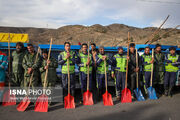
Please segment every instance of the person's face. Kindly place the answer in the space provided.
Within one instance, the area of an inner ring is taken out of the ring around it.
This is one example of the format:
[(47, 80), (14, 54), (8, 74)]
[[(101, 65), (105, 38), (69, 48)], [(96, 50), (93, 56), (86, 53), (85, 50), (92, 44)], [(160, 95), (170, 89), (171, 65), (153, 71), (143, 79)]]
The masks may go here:
[(145, 49), (145, 54), (149, 54), (150, 53), (150, 49), (148, 48)]
[(135, 49), (135, 47), (130, 47), (130, 52), (133, 53), (134, 53)]
[(95, 50), (96, 47), (93, 45), (91, 45), (91, 49), (94, 50)]
[(156, 50), (158, 52), (162, 51), (161, 50), (161, 47), (157, 47)]
[(47, 53), (43, 53), (42, 55), (44, 59), (47, 59), (48, 55)]
[(171, 50), (170, 53), (170, 54), (174, 55), (175, 54), (175, 50)]
[(119, 54), (123, 54), (123, 49), (119, 49), (118, 52)]
[(34, 47), (32, 46), (28, 46), (27, 48), (29, 53), (34, 53)]
[(82, 52), (85, 53), (87, 52), (87, 47), (88, 46), (84, 45), (82, 47)]
[(104, 54), (104, 48), (100, 48), (99, 50), (100, 54)]
[(16, 47), (16, 51), (19, 52), (21, 51), (22, 47), (23, 46), (17, 45)]
[(70, 51), (70, 45), (69, 44), (65, 44), (65, 49), (66, 51)]

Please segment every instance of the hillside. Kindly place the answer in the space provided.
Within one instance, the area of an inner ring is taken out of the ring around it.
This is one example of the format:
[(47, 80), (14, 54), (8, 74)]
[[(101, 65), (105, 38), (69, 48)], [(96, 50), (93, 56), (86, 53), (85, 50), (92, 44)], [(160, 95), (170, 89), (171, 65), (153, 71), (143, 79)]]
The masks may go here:
[[(95, 25), (89, 26), (76, 25), (72, 25), (61, 27), (57, 29), (36, 28), (18, 27), (0, 27), (0, 32), (4, 32), (9, 33), (7, 32), (14, 33), (28, 33), (29, 37), (30, 43), (37, 44), (48, 44), (51, 37), (52, 35), (53, 39), (53, 44), (63, 44), (65, 40), (66, 41), (70, 41), (73, 45), (78, 44), (78, 42), (82, 42), (81, 43), (89, 41), (89, 40), (94, 42), (98, 45), (110, 46), (125, 45), (126, 45), (127, 39), (127, 35), (128, 31), (130, 32), (131, 40), (132, 41), (139, 44), (144, 44), (146, 40), (150, 39), (151, 34), (158, 28), (149, 27), (147, 28), (138, 28), (125, 25), (121, 24), (112, 24), (107, 26), (103, 26), (98, 24)], [(165, 33), (170, 30), (172, 30), (169, 28), (167, 29), (162, 29), (159, 34), (161, 38), (158, 42), (159, 43), (166, 45), (177, 45), (177, 41), (180, 41), (180, 30), (176, 29), (169, 33), (165, 35), (162, 35)], [(157, 43), (157, 42), (152, 43), (154, 44)]]

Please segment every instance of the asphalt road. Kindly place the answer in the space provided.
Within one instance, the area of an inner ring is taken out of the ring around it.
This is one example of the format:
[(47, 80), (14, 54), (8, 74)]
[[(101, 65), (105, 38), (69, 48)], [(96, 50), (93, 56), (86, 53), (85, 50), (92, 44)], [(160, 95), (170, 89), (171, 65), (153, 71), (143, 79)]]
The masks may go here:
[(10, 106), (4, 107), (0, 106), (0, 120), (32, 120), (30, 119), (37, 120), (179, 120), (180, 118), (180, 92), (178, 92), (171, 98), (162, 96), (157, 100), (148, 100), (141, 102), (136, 101), (131, 103), (122, 103), (115, 101), (115, 98), (113, 98), (115, 106), (103, 106), (103, 102), (96, 103), (95, 105), (91, 106), (85, 106), (76, 104), (76, 108), (67, 110), (63, 108), (63, 104), (61, 103), (60, 103), (53, 105), (49, 108), (49, 112), (45, 113), (42, 113), (34, 112), (34, 106), (32, 105), (28, 107), (27, 111), (23, 112), (19, 112), (16, 110), (16, 106)]

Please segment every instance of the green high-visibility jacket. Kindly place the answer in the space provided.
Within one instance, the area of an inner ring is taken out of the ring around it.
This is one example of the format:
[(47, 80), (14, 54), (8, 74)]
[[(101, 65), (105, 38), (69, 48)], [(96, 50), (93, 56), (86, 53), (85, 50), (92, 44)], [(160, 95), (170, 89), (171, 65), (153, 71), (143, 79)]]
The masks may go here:
[(173, 63), (175, 63), (178, 61), (179, 55), (175, 55), (173, 56), (169, 54), (167, 56), (167, 60), (171, 61), (172, 63), (166, 63), (165, 68), (166, 71), (169, 72), (177, 72), (179, 70), (178, 66), (173, 65)]
[(114, 54), (113, 60), (114, 66), (113, 64), (113, 69), (112, 73), (114, 73), (114, 71), (126, 72), (127, 56), (126, 54), (119, 55), (121, 54), (116, 54), (115, 56)]
[[(80, 71), (86, 73), (87, 75), (88, 69), (88, 68), (86, 64), (88, 59), (88, 54), (86, 54), (80, 53), (78, 57), (78, 61), (77, 59), (78, 63), (79, 68), (80, 66)], [(92, 59), (93, 61), (92, 56), (90, 53), (89, 57), (91, 61), (90, 62), (89, 69), (89, 73), (92, 73), (92, 62), (93, 64)]]
[[(67, 66), (68, 68), (67, 62), (66, 55), (67, 57), (67, 53), (65, 50), (63, 53), (62, 51), (58, 57), (58, 62), (61, 66), (62, 64), (62, 72), (63, 74), (67, 74), (68, 72)], [(70, 74), (75, 72), (75, 65), (77, 57), (73, 51), (70, 51), (71, 58), (70, 56), (69, 61), (69, 70)]]
[(152, 59), (152, 55), (148, 54), (149, 55), (143, 54), (142, 57), (143, 66), (143, 70), (146, 71), (150, 72), (152, 68), (152, 64), (150, 62)]

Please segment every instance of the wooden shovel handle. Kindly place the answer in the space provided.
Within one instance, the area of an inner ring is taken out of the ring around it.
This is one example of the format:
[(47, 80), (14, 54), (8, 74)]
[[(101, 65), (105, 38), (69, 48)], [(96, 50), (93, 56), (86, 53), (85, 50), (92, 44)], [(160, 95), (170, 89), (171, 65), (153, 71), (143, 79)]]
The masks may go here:
[(105, 73), (105, 79), (106, 91), (108, 90), (107, 79), (107, 75), (106, 70), (107, 72), (106, 67), (106, 60), (104, 60)]
[[(31, 75), (29, 85), (28, 89), (29, 89), (32, 83), (33, 76), (34, 74), (34, 70)], [(34, 63), (36, 63), (39, 55), (40, 50), (39, 46), (38, 49)]]
[[(49, 61), (51, 52), (52, 42), (52, 38), (51, 38), (49, 51), (48, 53), (48, 57), (47, 61)], [(43, 87), (46, 88), (46, 85), (48, 73), (48, 69), (46, 69), (45, 78)], [(48, 62), (47, 65), (48, 66), (49, 66)]]
[[(87, 90), (89, 90), (89, 64), (87, 67)], [(88, 60), (89, 58), (89, 53), (90, 55), (89, 50), (89, 41), (88, 44)]]
[(10, 91), (11, 83), (10, 85), (10, 81), (11, 77), (10, 79), (11, 75), (10, 77), (11, 69), (11, 59), (10, 55), (11, 57), (10, 48), (10, 34), (9, 32), (8, 39), (8, 62), (9, 60), (8, 64), (9, 62), (8, 67), (8, 76), (9, 74), (8, 86)]
[(69, 57), (67, 60), (67, 65), (68, 77), (68, 94), (70, 94), (70, 78), (69, 65)]
[(146, 44), (151, 41), (152, 41), (152, 40), (154, 36), (155, 35), (160, 32), (161, 27), (163, 26), (168, 19), (170, 15), (169, 14), (166, 18), (156, 31), (154, 31), (152, 35), (149, 37), (151, 38), (144, 43)]
[[(152, 87), (153, 74), (154, 63), (152, 63), (151, 74), (150, 86)], [(154, 58), (154, 49), (152, 49), (152, 58)]]
[[(129, 61), (127, 59), (126, 68), (126, 77), (125, 84), (125, 88), (127, 88), (127, 84), (128, 72), (128, 63)], [(128, 38), (127, 51), (127, 57), (129, 57), (129, 45), (130, 37), (130, 33), (128, 31)]]

